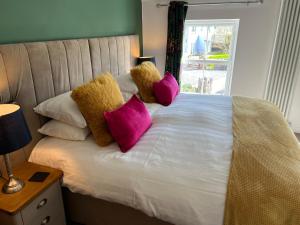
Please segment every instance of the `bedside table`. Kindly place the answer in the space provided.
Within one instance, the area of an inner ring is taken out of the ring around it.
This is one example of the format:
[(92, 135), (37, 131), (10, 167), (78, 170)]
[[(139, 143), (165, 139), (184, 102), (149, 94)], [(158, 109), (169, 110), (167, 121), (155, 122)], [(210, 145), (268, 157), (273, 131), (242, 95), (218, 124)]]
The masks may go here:
[[(60, 184), (60, 180), (63, 174), (62, 171), (47, 167), (27, 162), (22, 165), (14, 169), (14, 174), (25, 182), (24, 188), (19, 192), (12, 194), (8, 194), (0, 193), (0, 224), (3, 225), (66, 225)], [(29, 182), (28, 180), (35, 172), (50, 172), (49, 176), (42, 182)], [(4, 179), (0, 177), (0, 186), (1, 190), (4, 183)]]

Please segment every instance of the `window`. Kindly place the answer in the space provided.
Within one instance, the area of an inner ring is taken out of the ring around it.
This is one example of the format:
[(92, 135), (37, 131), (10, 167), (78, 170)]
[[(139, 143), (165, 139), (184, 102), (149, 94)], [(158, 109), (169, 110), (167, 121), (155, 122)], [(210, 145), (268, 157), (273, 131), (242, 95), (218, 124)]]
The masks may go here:
[(235, 51), (237, 39), (239, 20), (187, 20), (185, 26), (183, 44), (183, 55), (181, 65), (182, 70), (180, 76), (181, 92), (188, 92), (204, 94), (225, 95), (229, 95), (230, 91), (231, 81), (234, 62)]

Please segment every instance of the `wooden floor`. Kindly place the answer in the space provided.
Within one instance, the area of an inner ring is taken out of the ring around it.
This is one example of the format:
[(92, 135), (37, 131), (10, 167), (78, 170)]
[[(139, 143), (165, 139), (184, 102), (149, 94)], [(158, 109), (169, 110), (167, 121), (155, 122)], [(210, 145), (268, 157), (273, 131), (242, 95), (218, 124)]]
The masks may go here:
[(295, 134), (297, 137), (300, 142), (300, 134)]

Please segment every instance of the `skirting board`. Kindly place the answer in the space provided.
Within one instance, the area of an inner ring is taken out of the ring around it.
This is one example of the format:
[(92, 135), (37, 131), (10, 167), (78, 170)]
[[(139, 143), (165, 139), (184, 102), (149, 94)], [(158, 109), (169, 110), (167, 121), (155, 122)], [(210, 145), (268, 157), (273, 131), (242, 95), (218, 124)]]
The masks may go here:
[(300, 134), (300, 125), (295, 125), (297, 126), (292, 126), (293, 131), (296, 133)]
[(288, 121), (288, 122), (290, 126), (291, 130), (292, 129), (294, 133), (296, 133), (300, 134), (300, 123), (299, 122), (297, 123), (293, 122), (289, 120)]

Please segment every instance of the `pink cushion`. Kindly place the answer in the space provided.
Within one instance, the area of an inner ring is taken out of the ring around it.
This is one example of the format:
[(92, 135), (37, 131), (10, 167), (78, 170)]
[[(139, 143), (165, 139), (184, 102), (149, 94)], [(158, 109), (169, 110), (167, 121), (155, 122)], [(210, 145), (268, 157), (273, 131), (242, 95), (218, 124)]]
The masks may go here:
[(167, 106), (171, 104), (178, 94), (179, 92), (179, 88), (178, 84), (176, 80), (171, 73), (167, 72), (166, 73), (164, 77), (161, 81), (154, 83), (153, 88), (154, 94), (156, 98), (157, 102), (165, 106)]
[(143, 135), (150, 127), (152, 122), (151, 117), (148, 111), (143, 102), (134, 95), (133, 95), (131, 99), (126, 103), (119, 108), (111, 112), (104, 112), (104, 116), (107, 123), (112, 136), (120, 147), (121, 151), (125, 153), (133, 147)]

